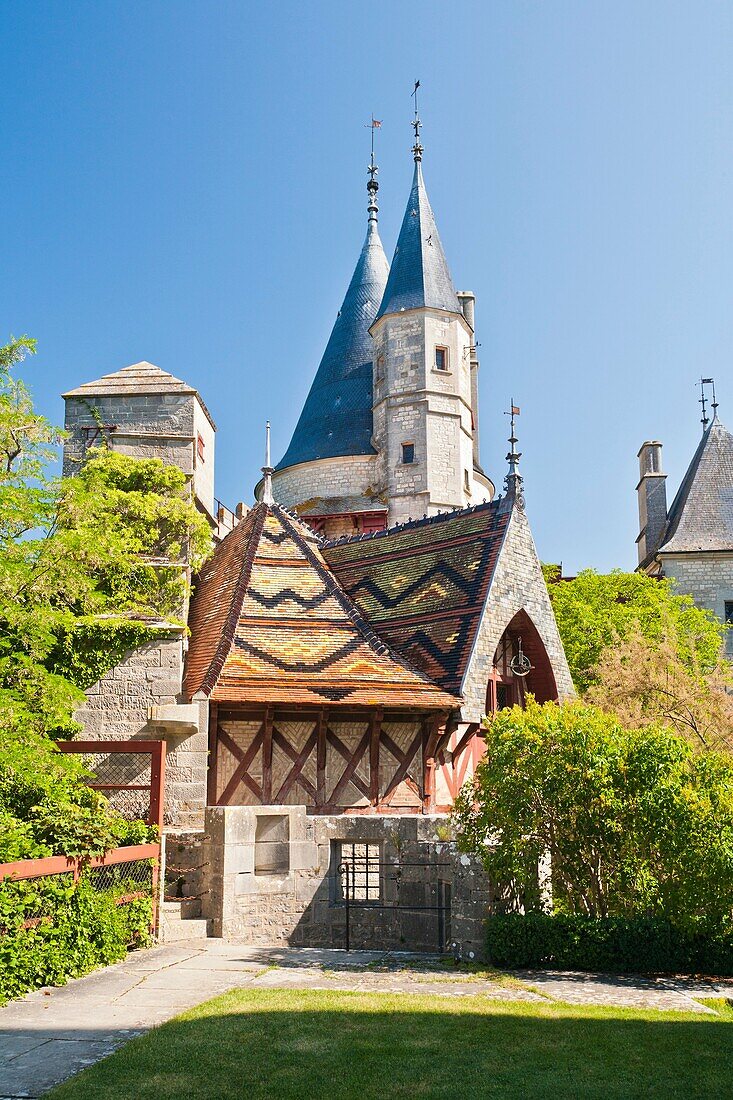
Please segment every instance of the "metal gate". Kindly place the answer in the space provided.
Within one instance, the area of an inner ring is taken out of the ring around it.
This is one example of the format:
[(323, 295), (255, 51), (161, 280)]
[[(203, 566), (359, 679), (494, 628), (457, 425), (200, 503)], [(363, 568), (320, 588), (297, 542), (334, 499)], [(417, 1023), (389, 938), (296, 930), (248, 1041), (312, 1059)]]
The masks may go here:
[[(441, 954), (451, 946), (451, 883), (448, 879), (452, 864), (432, 861), (387, 861), (371, 857), (369, 848), (379, 846), (362, 843), (354, 843), (347, 858), (342, 858), (338, 866), (338, 880), (339, 896), (334, 900), (343, 905), (345, 913), (345, 947), (347, 952), (353, 948), (355, 914), (374, 913), (375, 918), (404, 913), (431, 914), (434, 918), (434, 949)], [(412, 892), (405, 887), (418, 887), (421, 892), (430, 894), (426, 904), (412, 903), (404, 894)], [(410, 879), (417, 868), (425, 868), (436, 874), (435, 880)], [(439, 872), (444, 869), (449, 872), (444, 879), (439, 877)], [(388, 899), (384, 896), (390, 886), (393, 897)]]

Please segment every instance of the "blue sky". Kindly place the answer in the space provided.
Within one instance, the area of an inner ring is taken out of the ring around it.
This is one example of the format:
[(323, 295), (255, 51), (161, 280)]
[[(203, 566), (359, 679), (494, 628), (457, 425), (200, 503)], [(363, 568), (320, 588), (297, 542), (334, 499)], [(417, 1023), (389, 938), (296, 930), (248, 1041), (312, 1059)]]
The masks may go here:
[(62, 420), (61, 391), (144, 358), (199, 387), (217, 423), (217, 495), (229, 504), (249, 499), (262, 459), (263, 421), (272, 419), (274, 455), (283, 454), (364, 239), (369, 112), (384, 121), (378, 140), (382, 239), (390, 256), (410, 188), (412, 81), (421, 78), (425, 179), (457, 288), (475, 290), (481, 362), (482, 460), (498, 484), (504, 476), (507, 426), (503, 412), (511, 395), (523, 409), (519, 424), (529, 513), (541, 556), (571, 570), (635, 565), (637, 450), (644, 438), (662, 438), (673, 492), (700, 436), (695, 379), (715, 375), (723, 419), (732, 425), (733, 151), (733, 5), (720, 2), (486, 2), (288, 2), (34, 2), (0, 7), (3, 50), (0, 289), (1, 335), (29, 333), (39, 338), (39, 354), (26, 373), (42, 412)]

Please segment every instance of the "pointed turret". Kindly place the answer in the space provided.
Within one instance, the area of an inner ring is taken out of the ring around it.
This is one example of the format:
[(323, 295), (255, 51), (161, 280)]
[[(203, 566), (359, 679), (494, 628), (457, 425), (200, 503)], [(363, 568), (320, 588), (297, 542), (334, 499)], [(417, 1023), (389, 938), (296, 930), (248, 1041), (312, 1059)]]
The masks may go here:
[(666, 528), (659, 552), (663, 554), (708, 551), (733, 551), (733, 437), (720, 421), (716, 414), (704, 433), (668, 514)]
[(340, 311), (289, 446), (276, 470), (325, 458), (372, 454), (372, 369), (373, 347), (369, 329), (375, 318), (386, 285), (389, 268), (378, 231), (376, 166), (372, 163), (369, 169), (369, 219), (366, 239)]
[(421, 159), (416, 157), (412, 186), (384, 294), (377, 316), (418, 308), (434, 308), (460, 314), (461, 309), (448, 266), (422, 175)]

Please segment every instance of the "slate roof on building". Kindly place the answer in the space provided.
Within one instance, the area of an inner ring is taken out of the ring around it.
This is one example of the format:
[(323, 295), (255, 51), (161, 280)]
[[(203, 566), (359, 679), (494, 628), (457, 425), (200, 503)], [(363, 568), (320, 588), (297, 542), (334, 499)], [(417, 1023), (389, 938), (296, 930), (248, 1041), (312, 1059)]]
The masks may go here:
[(733, 436), (716, 417), (705, 431), (668, 514), (666, 529), (659, 552), (665, 553), (733, 550)]
[(460, 692), (511, 513), (499, 500), (476, 507), (423, 520), (364, 537), (327, 543), (322, 554), (341, 585), (380, 637), (447, 691), (456, 694)]
[(188, 698), (201, 691), (220, 702), (245, 703), (338, 704), (446, 710), (459, 706), (461, 701), (440, 688), (393, 651), (372, 630), (331, 573), (321, 553), (321, 542), (306, 525), (278, 506), (259, 503), (219, 545), (196, 582), (189, 618), (191, 636), (183, 687)]
[(430, 307), (457, 313), (461, 311), (423, 179), (421, 162), (416, 161), (412, 186), (383, 297), (376, 318), (389, 313), (424, 307)]
[(368, 331), (375, 318), (387, 281), (388, 265), (375, 222), (370, 222), (365, 242), (345, 297), (287, 451), (277, 466), (278, 470), (305, 462), (326, 458), (374, 453), (372, 445), (372, 340)]
[(198, 391), (180, 379), (149, 362), (142, 361), (105, 375), (96, 380), (85, 383), (78, 387), (62, 394), (62, 398), (81, 397), (110, 396), (188, 394), (196, 396), (214, 428), (214, 423)]
[(350, 514), (365, 512), (388, 512), (388, 506), (378, 499), (359, 495), (350, 495), (341, 497), (314, 497), (298, 505), (296, 509), (298, 515), (319, 516), (330, 516)]

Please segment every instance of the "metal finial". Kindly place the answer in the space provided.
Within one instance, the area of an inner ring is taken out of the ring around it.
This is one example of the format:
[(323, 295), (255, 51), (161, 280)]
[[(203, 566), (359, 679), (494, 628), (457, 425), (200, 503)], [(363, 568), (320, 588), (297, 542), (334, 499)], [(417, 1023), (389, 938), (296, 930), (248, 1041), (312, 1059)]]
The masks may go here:
[(262, 494), (261, 498), (262, 502), (271, 506), (274, 502), (272, 482), (273, 467), (271, 466), (270, 449), (270, 422), (266, 421), (265, 465), (261, 468), (264, 476)]
[(716, 399), (716, 395), (714, 378), (701, 378), (699, 383), (701, 394), (699, 401), (702, 407), (702, 415), (701, 422), (703, 427), (703, 431), (705, 431), (710, 421), (707, 415), (707, 411), (705, 386), (708, 385), (712, 387), (712, 400), (711, 404), (713, 411), (713, 421), (717, 418), (718, 403)]
[(376, 177), (378, 173), (378, 168), (375, 162), (374, 149), (374, 131), (382, 126), (382, 120), (376, 120), (372, 114), (371, 121), (369, 125), (371, 132), (371, 154), (370, 163), (367, 170), (369, 177), (367, 184), (367, 189), (369, 198), (368, 205), (368, 219), (370, 227), (376, 226), (378, 213), (377, 194), (379, 187)]
[(517, 438), (515, 428), (515, 417), (520, 415), (520, 408), (514, 404), (513, 398), (510, 404), (510, 411), (504, 414), (510, 416), (511, 433), (509, 438), (510, 450), (506, 457), (509, 464), (509, 469), (504, 482), (507, 493), (521, 508), (524, 504), (523, 489), (523, 479), (519, 471), (519, 460), (522, 454), (516, 450)]
[(412, 150), (415, 162), (420, 162), (422, 159), (423, 147), (420, 141), (420, 137), (421, 121), (419, 117), (418, 102), (418, 90), (421, 86), (420, 81), (416, 79), (412, 95), (415, 100), (415, 108), (414, 119), (412, 124), (415, 134), (415, 143)]

